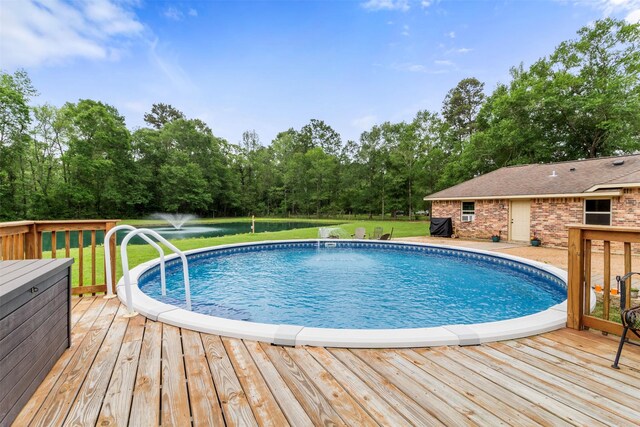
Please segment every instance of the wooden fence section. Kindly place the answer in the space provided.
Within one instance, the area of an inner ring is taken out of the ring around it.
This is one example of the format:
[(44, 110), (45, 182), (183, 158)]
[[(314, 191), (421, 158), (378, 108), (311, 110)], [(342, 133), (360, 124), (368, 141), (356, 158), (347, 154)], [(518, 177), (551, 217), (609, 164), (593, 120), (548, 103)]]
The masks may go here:
[[(569, 225), (568, 276), (567, 327), (574, 329), (594, 328), (604, 332), (620, 335), (623, 328), (617, 319), (617, 312), (619, 308), (619, 300), (617, 284), (612, 278), (617, 275), (622, 276), (632, 271), (632, 253), (637, 252), (637, 247), (631, 245), (640, 243), (640, 228), (581, 225)], [(596, 308), (592, 313), (590, 309), (592, 302), (592, 272), (593, 250), (595, 246), (602, 249), (603, 271), (602, 297), (597, 297)], [(612, 244), (623, 253), (623, 267), (618, 271), (612, 270)], [(632, 281), (628, 279), (626, 289), (626, 302), (631, 300)]]
[[(70, 257), (75, 259), (73, 270), (77, 276), (76, 285), (71, 292), (76, 295), (101, 293), (106, 291), (106, 286), (104, 282), (99, 283), (98, 272), (105, 269), (101, 254), (97, 249), (97, 232), (105, 233), (116, 225), (119, 220), (70, 220), (68, 221), (21, 221), (0, 223), (0, 260), (14, 260)], [(116, 240), (114, 235), (105, 247), (109, 247), (112, 259), (115, 259), (116, 245)], [(72, 233), (77, 233), (77, 248), (71, 248)], [(84, 239), (86, 235), (90, 235), (89, 247), (85, 248)], [(45, 250), (43, 243), (43, 235), (50, 240)], [(58, 244), (59, 239), (64, 239), (64, 247), (59, 249)], [(112, 263), (112, 277), (115, 277), (115, 263)], [(88, 260), (84, 252), (89, 252)], [(100, 273), (102, 279), (106, 274)]]

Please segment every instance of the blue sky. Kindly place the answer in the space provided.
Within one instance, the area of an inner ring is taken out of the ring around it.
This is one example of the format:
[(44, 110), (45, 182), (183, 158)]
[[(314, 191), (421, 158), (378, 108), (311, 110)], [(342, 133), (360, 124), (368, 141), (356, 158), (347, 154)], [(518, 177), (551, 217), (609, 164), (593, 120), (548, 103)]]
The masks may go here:
[(34, 102), (61, 106), (64, 102), (87, 98), (103, 101), (116, 107), (132, 129), (143, 125), (143, 115), (156, 102), (170, 103), (190, 117), (205, 120), (217, 135), (237, 144), (244, 130), (256, 130), (265, 145), (278, 133), (292, 127), (298, 129), (313, 118), (324, 120), (346, 139), (358, 139), (361, 132), (380, 122), (410, 120), (419, 109), (440, 110), (445, 93), (462, 79), (473, 76), (484, 82), (487, 95), (497, 83), (509, 81), (509, 68), (522, 62), (526, 65), (551, 52), (563, 40), (574, 38), (577, 29), (607, 15), (635, 22), (640, 21), (640, 0), (510, 1), (383, 0), (337, 1), (201, 1), (103, 0), (90, 1), (36, 0), (0, 0), (0, 68), (8, 73), (20, 68), (27, 70), (40, 95)]

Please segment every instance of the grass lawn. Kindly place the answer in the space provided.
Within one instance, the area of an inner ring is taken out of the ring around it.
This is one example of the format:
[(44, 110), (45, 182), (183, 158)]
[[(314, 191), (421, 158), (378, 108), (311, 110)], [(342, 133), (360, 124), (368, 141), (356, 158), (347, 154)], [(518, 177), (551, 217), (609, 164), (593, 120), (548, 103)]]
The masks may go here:
[[(620, 296), (610, 296), (609, 320), (617, 323), (621, 323), (620, 308)], [(604, 318), (604, 310), (603, 297), (601, 293), (596, 293), (596, 304), (594, 309), (591, 314), (593, 316), (599, 318)]]
[[(317, 238), (318, 231), (317, 227), (274, 232), (250, 233), (208, 238), (200, 238), (177, 240), (170, 241), (181, 250), (189, 250), (205, 247), (236, 243), (270, 240), (309, 239)], [(335, 225), (351, 235), (357, 227), (365, 227), (368, 235), (372, 233), (375, 227), (382, 227), (385, 233), (393, 231), (393, 237), (424, 236), (428, 234), (429, 221), (356, 221)], [(128, 249), (129, 264), (130, 268), (149, 260), (157, 258), (157, 252), (150, 245), (130, 245)], [(104, 284), (104, 250), (100, 246), (96, 251), (96, 284)], [(85, 248), (83, 253), (84, 265), (83, 271), (84, 285), (91, 285), (91, 255), (90, 248)], [(71, 249), (70, 256), (76, 260), (73, 267), (72, 277), (74, 286), (78, 285), (79, 279), (78, 266), (78, 249)], [(284, 218), (277, 221), (292, 221), (317, 222), (319, 227), (325, 224), (335, 224), (336, 220), (299, 220)], [(149, 220), (128, 220), (118, 223), (137, 226), (150, 225)], [(227, 218), (221, 219), (202, 221), (216, 223), (227, 222), (250, 221), (246, 218)], [(121, 277), (120, 249), (118, 246), (118, 259), (116, 263), (117, 277)], [(50, 257), (50, 253), (44, 253), (43, 258)], [(273, 219), (261, 219), (263, 221), (273, 221)]]

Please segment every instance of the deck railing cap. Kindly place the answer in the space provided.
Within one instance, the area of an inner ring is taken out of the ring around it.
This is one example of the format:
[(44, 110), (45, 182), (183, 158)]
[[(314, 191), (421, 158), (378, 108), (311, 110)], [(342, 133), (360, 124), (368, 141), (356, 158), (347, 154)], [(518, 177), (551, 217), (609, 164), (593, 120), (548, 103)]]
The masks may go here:
[(634, 227), (612, 226), (595, 225), (579, 224), (568, 224), (565, 226), (569, 229), (597, 230), (606, 231), (627, 232), (631, 232), (636, 233), (640, 232), (640, 227)]

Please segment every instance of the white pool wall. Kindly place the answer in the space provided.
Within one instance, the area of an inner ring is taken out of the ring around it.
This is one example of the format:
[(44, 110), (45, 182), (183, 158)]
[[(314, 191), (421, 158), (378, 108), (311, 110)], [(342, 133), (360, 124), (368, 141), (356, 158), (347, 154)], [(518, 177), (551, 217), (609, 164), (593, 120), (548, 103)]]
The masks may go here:
[[(462, 325), (450, 325), (426, 328), (388, 329), (340, 329), (307, 327), (296, 325), (279, 325), (233, 320), (193, 312), (157, 301), (141, 291), (138, 286), (139, 279), (145, 272), (159, 264), (159, 258), (136, 266), (130, 272), (134, 310), (153, 320), (204, 333), (290, 346), (300, 345), (355, 348), (393, 348), (424, 347), (448, 345), (471, 345), (530, 336), (566, 327), (566, 300), (543, 311), (522, 317), (499, 321)], [(392, 241), (376, 243), (394, 246), (415, 246), (456, 250), (463, 252), (481, 254), (513, 261), (534, 267), (552, 275), (567, 283), (567, 273), (562, 269), (546, 264), (506, 254), (483, 250), (444, 245)], [(269, 244), (279, 244), (307, 242), (337, 242), (332, 240), (305, 239), (255, 242), (216, 246), (187, 251), (187, 255), (230, 248)], [(117, 286), (118, 297), (125, 304), (124, 280), (120, 279)], [(362, 243), (362, 240), (342, 239), (338, 243), (348, 242)], [(595, 294), (591, 298), (593, 310), (595, 303)], [(177, 256), (167, 256), (167, 261)]]

